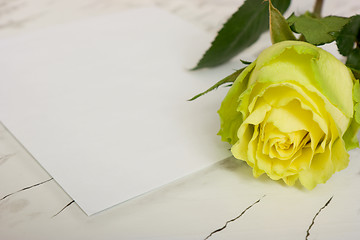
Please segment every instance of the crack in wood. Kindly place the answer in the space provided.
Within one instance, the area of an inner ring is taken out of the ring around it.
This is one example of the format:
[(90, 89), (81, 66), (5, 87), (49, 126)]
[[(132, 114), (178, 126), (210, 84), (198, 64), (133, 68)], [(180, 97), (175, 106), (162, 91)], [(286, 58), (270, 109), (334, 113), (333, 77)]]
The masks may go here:
[(308, 240), (308, 238), (310, 235), (310, 231), (315, 222), (315, 220), (322, 210), (327, 207), (333, 198), (333, 195), (325, 204), (324, 206), (319, 209), (319, 210), (315, 215), (312, 220), (312, 222), (309, 227), (308, 226), (307, 233), (305, 239), (306, 240)]
[(262, 200), (266, 195), (263, 196), (259, 199), (249, 206), (244, 210), (237, 216), (234, 218), (229, 220), (225, 223), (223, 227), (220, 228), (215, 230), (208, 235), (204, 240), (205, 240), (209, 239), (212, 235), (225, 229), (229, 223), (235, 221), (241, 217), (243, 215), (251, 208)]
[(0, 201), (1, 201), (15, 194), (23, 191), (28, 190), (30, 189), (46, 183), (54, 179), (52, 178), (49, 179), (44, 181), (30, 186), (24, 188), (14, 192), (6, 195), (0, 199)]
[(52, 216), (52, 218), (56, 217), (58, 215), (62, 212), (68, 207), (72, 204), (76, 202), (73, 200), (67, 204), (58, 212)]

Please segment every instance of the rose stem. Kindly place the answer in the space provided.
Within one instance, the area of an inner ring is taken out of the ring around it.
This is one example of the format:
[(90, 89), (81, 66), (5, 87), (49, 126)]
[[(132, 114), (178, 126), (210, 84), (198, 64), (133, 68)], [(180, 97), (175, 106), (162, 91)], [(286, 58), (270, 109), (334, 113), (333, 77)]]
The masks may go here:
[(323, 0), (316, 0), (315, 5), (313, 10), (313, 14), (318, 18), (322, 17), (321, 16), (321, 13), (323, 5)]

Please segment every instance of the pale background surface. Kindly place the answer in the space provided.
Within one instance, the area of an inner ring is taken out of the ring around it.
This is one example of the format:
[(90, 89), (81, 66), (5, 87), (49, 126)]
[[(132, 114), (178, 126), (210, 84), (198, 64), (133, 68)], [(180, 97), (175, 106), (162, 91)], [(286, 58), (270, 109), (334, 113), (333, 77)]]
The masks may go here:
[[(8, 132), (2, 125), (0, 132), (0, 239), (204, 239), (213, 231), (223, 226), (253, 204), (251, 208), (235, 221), (229, 223), (226, 228), (212, 235), (209, 239), (274, 239), (304, 239), (315, 216), (328, 200), (333, 197), (331, 201), (317, 216), (310, 230), (309, 239), (360, 239), (360, 150), (351, 151), (350, 167), (335, 175), (327, 184), (319, 186), (311, 192), (306, 191), (299, 187), (290, 188), (262, 177), (256, 180), (252, 178), (250, 169), (243, 163), (230, 159), (135, 199), (88, 218), (80, 209)], [(181, 0), (166, 1), (162, 0), (115, 1), (107, 0), (68, 0), (64, 1), (46, 0), (31, 1), (27, 0), (1, 0), (0, 5), (0, 37), (5, 38), (46, 27), (101, 15), (123, 11), (127, 9), (154, 5), (173, 13), (207, 31), (213, 35), (230, 14), (240, 5), (241, 1), (229, 0)], [(324, 14), (350, 15), (360, 12), (360, 1), (325, 1)], [(314, 1), (293, 1), (292, 11), (302, 12), (312, 7)], [(266, 44), (258, 42), (255, 46), (261, 50)]]

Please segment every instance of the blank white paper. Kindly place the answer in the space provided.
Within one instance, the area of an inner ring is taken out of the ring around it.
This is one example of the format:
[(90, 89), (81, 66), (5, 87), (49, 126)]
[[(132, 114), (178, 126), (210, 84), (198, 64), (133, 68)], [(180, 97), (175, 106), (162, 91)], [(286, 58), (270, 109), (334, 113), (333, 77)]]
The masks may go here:
[(45, 29), (20, 37), (0, 40), (0, 120), (89, 216), (93, 214), (144, 193), (210, 165), (229, 156), (228, 146), (222, 142), (216, 134), (219, 128), (217, 112), (225, 91), (211, 93), (193, 102), (186, 101), (192, 96), (208, 88), (217, 81), (233, 72), (232, 66), (228, 65), (210, 70), (188, 71), (200, 57), (211, 41), (208, 35), (183, 20), (157, 9), (141, 9)]

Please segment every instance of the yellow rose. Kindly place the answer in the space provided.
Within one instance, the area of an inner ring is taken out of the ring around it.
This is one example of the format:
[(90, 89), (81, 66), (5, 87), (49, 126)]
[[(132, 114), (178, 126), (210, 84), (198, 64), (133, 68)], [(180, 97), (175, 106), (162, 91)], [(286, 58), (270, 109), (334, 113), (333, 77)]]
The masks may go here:
[(231, 151), (235, 158), (246, 161), (253, 169), (253, 174), (256, 178), (264, 173), (274, 180), (282, 179), (287, 185), (293, 185), (298, 179), (307, 189), (311, 189), (320, 183), (325, 183), (334, 173), (347, 167), (349, 159), (348, 150), (359, 146), (356, 136), (359, 125), (353, 118), (354, 114), (353, 88), (355, 80), (350, 70), (342, 63), (332, 55), (324, 50), (307, 43), (298, 41), (285, 41), (273, 45), (262, 52), (254, 62), (250, 65), (239, 75), (223, 101), (219, 113), (221, 121), (221, 128), (219, 133), (224, 141), (228, 141), (232, 145)]

